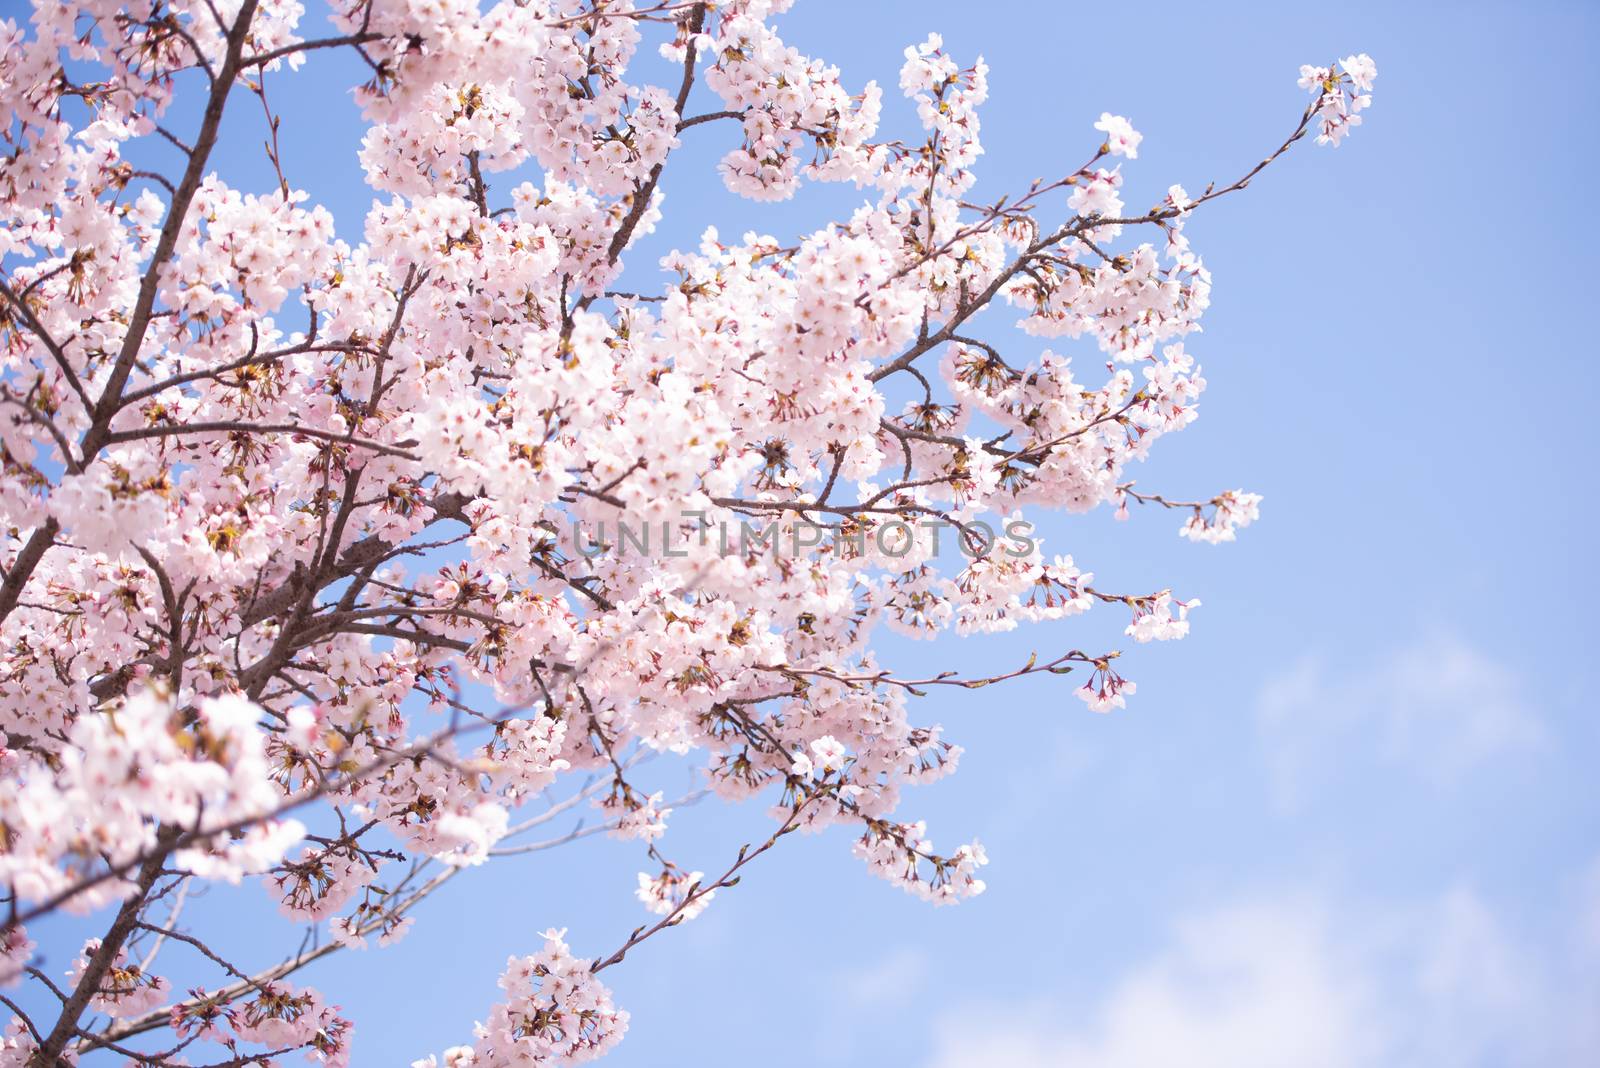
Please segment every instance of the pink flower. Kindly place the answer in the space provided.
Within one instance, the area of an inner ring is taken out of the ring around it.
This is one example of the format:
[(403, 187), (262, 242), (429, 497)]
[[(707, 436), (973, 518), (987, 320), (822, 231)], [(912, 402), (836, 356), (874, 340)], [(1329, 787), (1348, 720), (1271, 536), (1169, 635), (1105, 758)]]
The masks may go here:
[(1099, 120), (1094, 124), (1094, 128), (1105, 133), (1105, 143), (1109, 152), (1113, 155), (1123, 156), (1130, 159), (1137, 158), (1137, 149), (1143, 135), (1136, 131), (1125, 117), (1111, 114), (1107, 112), (1102, 114)]

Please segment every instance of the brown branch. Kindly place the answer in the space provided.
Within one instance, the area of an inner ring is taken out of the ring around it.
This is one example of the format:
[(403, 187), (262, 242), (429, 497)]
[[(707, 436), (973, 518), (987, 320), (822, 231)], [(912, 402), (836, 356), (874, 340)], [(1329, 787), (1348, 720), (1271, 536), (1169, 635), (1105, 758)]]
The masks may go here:
[[(653, 166), (645, 182), (636, 188), (633, 201), (627, 214), (612, 237), (607, 250), (608, 263), (615, 263), (647, 210), (654, 192), (657, 187), (666, 162), (664, 158)], [(698, 46), (695, 38), (703, 29), (709, 4), (702, 2), (695, 4), (689, 18), (687, 28), (689, 40), (686, 46), (682, 80), (675, 101), (675, 112), (681, 116), (693, 87)]]
[(208, 421), (192, 423), (149, 426), (111, 433), (105, 440), (105, 444), (116, 444), (149, 439), (211, 433), (283, 433), (308, 437), (340, 444), (345, 444), (383, 454), (418, 462), (421, 458), (406, 450), (405, 446), (416, 443), (407, 441), (391, 445), (366, 439), (354, 437), (350, 434), (323, 430), (292, 423), (280, 424), (253, 424), (237, 421)]
[(144, 860), (135, 882), (135, 892), (126, 899), (88, 962), (49, 1034), (34, 1053), (34, 1063), (54, 1068), (70, 1040), (77, 1034), (79, 1020), (91, 1000), (99, 991), (101, 982), (136, 925), (147, 894), (159, 876), (176, 837), (171, 830), (162, 832), (157, 850)]

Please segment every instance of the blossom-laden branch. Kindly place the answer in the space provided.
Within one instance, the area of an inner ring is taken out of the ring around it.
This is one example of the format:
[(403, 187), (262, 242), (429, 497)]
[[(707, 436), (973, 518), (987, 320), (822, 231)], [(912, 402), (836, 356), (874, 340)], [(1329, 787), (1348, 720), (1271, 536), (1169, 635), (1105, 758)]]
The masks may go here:
[[(25, 28), (0, 20), (0, 531), (0, 888), (0, 985), (36, 985), (44, 1008), (0, 994), (13, 1016), (0, 1061), (51, 1066), (105, 1054), (143, 1065), (261, 1063), (294, 1051), (329, 1065), (349, 1063), (355, 1026), (301, 974), (334, 952), (402, 938), (420, 904), (471, 867), (538, 855), (600, 831), (643, 847), (637, 898), (655, 918), (601, 959), (578, 958), (556, 928), (533, 955), (513, 958), (476, 1044), (446, 1052), (447, 1065), (559, 1064), (605, 1052), (628, 1020), (598, 977), (651, 937), (691, 919), (789, 833), (847, 825), (870, 872), (937, 904), (982, 892), (980, 844), (935, 853), (920, 822), (896, 815), (902, 789), (954, 771), (962, 751), (912, 712), (933, 687), (982, 689), (1027, 676), (1062, 675), (1091, 710), (1111, 711), (1135, 692), (1118, 651), (1047, 653), (1008, 671), (911, 677), (879, 662), (872, 641), (884, 628), (920, 638), (1005, 630), (1113, 608), (1136, 643), (1184, 637), (1195, 599), (1107, 591), (1065, 554), (1045, 554), (1028, 516), (1147, 504), (1183, 513), (1187, 538), (1220, 543), (1258, 518), (1259, 497), (1237, 490), (1186, 501), (1136, 489), (1131, 467), (1194, 419), (1205, 381), (1185, 345), (1210, 301), (1210, 277), (1185, 230), (1207, 203), (1242, 190), (1301, 139), (1337, 144), (1363, 119), (1376, 69), (1361, 55), (1300, 72), (1311, 101), (1280, 145), (1237, 178), (1191, 196), (1178, 185), (1142, 214), (1122, 203), (1122, 161), (1135, 161), (1142, 138), (1124, 117), (1103, 113), (1082, 166), (1004, 196), (974, 193), (987, 68), (957, 64), (936, 36), (907, 50), (899, 81), (921, 128), (881, 137), (884, 95), (785, 43), (764, 0), (705, 2), (335, 0), (326, 36), (300, 36), (300, 3), (166, 1), (138, 6), (44, 5)], [(734, 195), (779, 201), (807, 182), (853, 182), (873, 199), (850, 217), (783, 239), (702, 232), (697, 246), (666, 256), (658, 285), (628, 250), (662, 222), (664, 176), (682, 137), (725, 138), (720, 177)], [(339, 52), (368, 72), (356, 95), (370, 127), (357, 153), (375, 206), (341, 228), (297, 186), (278, 131), (296, 118), (293, 72)], [(775, 830), (711, 879), (671, 858), (665, 836), (674, 812), (710, 793), (730, 801), (772, 796)], [(300, 949), (248, 967), (182, 909), (190, 890), (241, 879), (276, 905)], [(239, 86), (256, 96), (269, 129), (259, 170), (235, 189), (213, 164)], [(63, 909), (106, 914), (63, 985), (37, 965), (27, 925)], [(669, 805), (642, 756), (693, 753), (699, 781)], [(216, 977), (178, 996), (157, 970), (182, 953)], [(636, 81), (634, 55), (648, 41), (675, 66), (668, 87)], [(1023, 337), (977, 330), (977, 313), (1003, 304)], [(1028, 339), (1054, 339), (1100, 355), (1077, 363)]]

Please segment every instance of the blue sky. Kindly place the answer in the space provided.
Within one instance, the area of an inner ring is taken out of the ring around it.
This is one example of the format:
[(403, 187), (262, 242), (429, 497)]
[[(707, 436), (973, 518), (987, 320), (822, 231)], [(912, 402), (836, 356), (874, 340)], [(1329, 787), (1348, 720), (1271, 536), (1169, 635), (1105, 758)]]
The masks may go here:
[[(1600, 1062), (1600, 811), (1596, 806), (1593, 627), (1594, 422), (1581, 376), (1593, 365), (1582, 207), (1593, 188), (1597, 9), (1583, 4), (1124, 5), (804, 0), (779, 22), (794, 45), (838, 64), (852, 88), (874, 78), (891, 90), (885, 124), (907, 131), (915, 115), (893, 95), (901, 48), (936, 30), (959, 61), (983, 55), (992, 67), (978, 195), (991, 197), (1074, 166), (1091, 151), (1101, 110), (1127, 115), (1146, 137), (1127, 174), (1132, 204), (1242, 173), (1291, 128), (1303, 103), (1296, 67), (1366, 50), (1381, 71), (1368, 121), (1336, 152), (1303, 144), (1243, 193), (1206, 208), (1187, 231), (1217, 279), (1205, 332), (1191, 343), (1210, 380), (1198, 424), (1157, 447), (1140, 488), (1191, 497), (1237, 486), (1265, 494), (1262, 520), (1231, 546), (1195, 546), (1176, 537), (1177, 517), (1145, 510), (1119, 525), (1108, 512), (1047, 524), (1047, 551), (1070, 552), (1108, 588), (1202, 597), (1186, 642), (1130, 649), (1125, 671), (1140, 687), (1128, 710), (1096, 717), (1055, 678), (927, 697), (917, 712), (967, 748), (959, 774), (906, 797), (941, 846), (980, 836), (990, 850), (989, 893), (958, 908), (933, 910), (864, 873), (843, 830), (788, 840), (694, 922), (649, 942), (607, 976), (634, 1025), (610, 1064), (969, 1066), (1571, 1065)], [(533, 951), (545, 926), (565, 926), (576, 953), (609, 953), (645, 917), (631, 895), (638, 850), (600, 838), (469, 873), (420, 909), (417, 929), (394, 949), (336, 956), (311, 975), (358, 1020), (356, 1065), (396, 1064), (469, 1038), (507, 954)], [(371, 194), (360, 188), (350, 67), (322, 56), (270, 86), (285, 117), (285, 169), (355, 237)], [(711, 169), (726, 141), (715, 124), (691, 131), (666, 180), (666, 224), (630, 261), (645, 285), (655, 256), (713, 224), (783, 234), (820, 225), (859, 200), (855, 190), (815, 190), (775, 210), (729, 199)], [(1086, 619), (935, 647), (888, 640), (885, 659), (907, 669), (1015, 667), (1034, 648), (1115, 645), (1123, 620), (1098, 611)], [(679, 813), (665, 843), (679, 863), (713, 872), (767, 826), (760, 810), (704, 804)], [(223, 144), (229, 180), (265, 192), (256, 139)], [(979, 333), (1031, 346), (992, 312)], [(687, 784), (687, 769), (660, 766), (663, 783)], [(241, 955), (271, 958), (241, 929)]]

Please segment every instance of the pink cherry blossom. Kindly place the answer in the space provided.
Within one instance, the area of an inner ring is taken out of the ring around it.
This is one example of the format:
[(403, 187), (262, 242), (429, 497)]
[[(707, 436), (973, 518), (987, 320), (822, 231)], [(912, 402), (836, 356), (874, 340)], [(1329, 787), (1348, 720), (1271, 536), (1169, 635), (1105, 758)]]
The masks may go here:
[(1113, 155), (1123, 156), (1130, 159), (1137, 158), (1137, 148), (1144, 136), (1134, 130), (1129, 120), (1122, 116), (1103, 113), (1093, 127), (1105, 133), (1107, 150)]
[[(295, 973), (317, 955), (393, 944), (418, 920), (412, 909), (447, 882), (600, 832), (643, 854), (636, 896), (655, 920), (597, 959), (575, 958), (560, 929), (515, 952), (472, 1040), (416, 1064), (457, 1068), (580, 1063), (614, 1048), (629, 1024), (599, 976), (642, 943), (696, 915), (790, 833), (842, 826), (868, 872), (937, 905), (983, 893), (981, 844), (937, 852), (910, 796), (958, 768), (963, 750), (927, 713), (923, 697), (1051, 674), (1096, 713), (1124, 707), (1136, 689), (1118, 649), (1079, 648), (1068, 629), (1110, 610), (1133, 644), (1184, 638), (1197, 600), (1103, 588), (1124, 565), (1067, 554), (1034, 527), (1041, 518), (1176, 510), (1187, 540), (1226, 543), (1260, 517), (1260, 496), (1240, 490), (1165, 495), (1138, 482), (1142, 463), (1196, 419), (1207, 384), (1197, 344), (1213, 281), (1189, 228), (1260, 168), (1130, 208), (1141, 133), (1104, 111), (1078, 165), (1005, 196), (976, 191), (990, 68), (965, 45), (931, 35), (903, 50), (895, 97), (786, 41), (776, 19), (791, 0), (619, 4), (572, 0), (335, 0), (330, 31), (294, 0), (126, 5), (60, 0), (0, 28), (0, 733), (0, 880), (14, 907), (0, 932), (0, 984), (40, 981), (35, 963), (77, 951), (32, 944), (58, 909), (84, 913), (102, 934), (79, 953), (56, 1021), (15, 1019), (0, 1042), (0, 1065), (99, 1059), (145, 1031), (170, 1030), (173, 1065), (189, 1041), (226, 1046), (234, 1060), (352, 1062), (356, 1025)], [(352, 89), (368, 126), (358, 144), (326, 146), (359, 169), (369, 209), (335, 218), (276, 134), (308, 116), (294, 72), (342, 53), (367, 73)], [(847, 183), (854, 208), (821, 226), (728, 232), (672, 215), (661, 176), (702, 140), (726, 191), (759, 202), (788, 199), (808, 183)], [(313, 926), (321, 949), (252, 968), (182, 911), (185, 897), (222, 882), (263, 897), (293, 948)], [(670, 828), (706, 795), (761, 804), (776, 828), (707, 873), (674, 863)], [(1311, 104), (1270, 162), (1307, 135), (1336, 146), (1366, 117), (1377, 67), (1359, 53), (1300, 73)], [(944, 641), (1041, 625), (1042, 652), (1006, 671), (904, 671), (883, 633)], [(217, 144), (256, 142), (263, 111), (269, 134), (257, 167), (218, 168)], [(177, 952), (208, 975), (183, 992), (152, 971)], [(674, 250), (651, 261), (638, 242), (668, 224)], [(657, 55), (674, 75), (652, 85)]]

